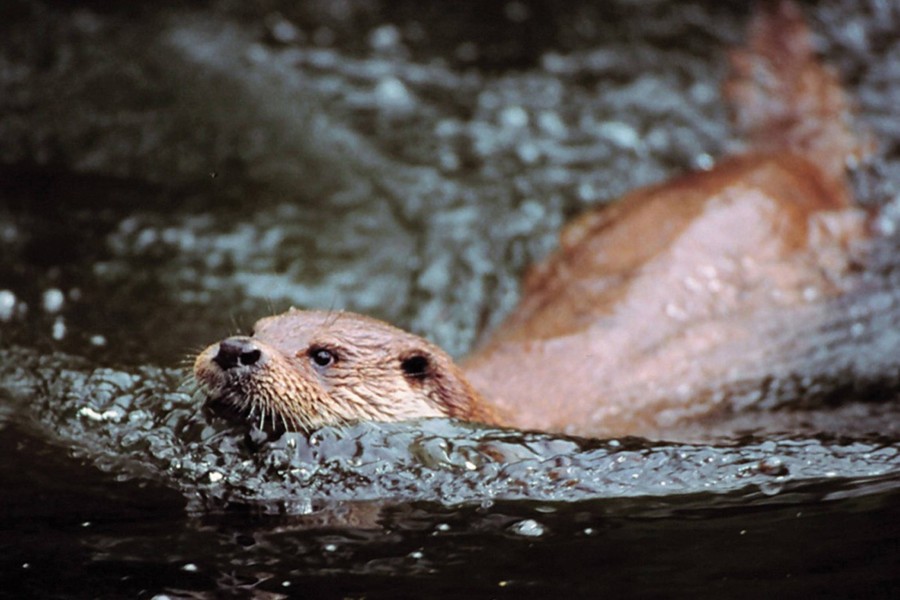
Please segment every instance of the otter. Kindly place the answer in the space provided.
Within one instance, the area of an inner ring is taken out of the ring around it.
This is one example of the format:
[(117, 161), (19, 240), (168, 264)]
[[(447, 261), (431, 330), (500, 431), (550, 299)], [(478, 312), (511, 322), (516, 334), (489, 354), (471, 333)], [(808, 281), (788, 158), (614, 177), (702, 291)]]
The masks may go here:
[(261, 429), (310, 430), (326, 425), (363, 420), (392, 421), (445, 416), (494, 424), (500, 424), (495, 414), (467, 381), (462, 371), (444, 351), (420, 337), (373, 318), (346, 312), (303, 311), (292, 308), (284, 314), (261, 319), (255, 324), (253, 336), (234, 336), (208, 347), (195, 359), (194, 374), (209, 397), (208, 405), (215, 412), (241, 418), (258, 418)]
[(797, 6), (784, 1), (765, 5), (751, 18), (746, 48), (732, 52), (732, 75), (723, 88), (747, 145), (744, 152), (721, 160), (715, 167), (632, 192), (614, 204), (588, 212), (562, 230), (559, 249), (525, 275), (521, 302), (488, 340), (458, 366), (444, 351), (422, 338), (372, 318), (350, 313), (295, 310), (259, 320), (252, 335), (232, 337), (210, 346), (195, 359), (194, 374), (213, 411), (278, 430), (304, 430), (361, 420), (394, 421), (425, 417), (450, 417), (509, 427), (593, 436), (660, 435), (686, 423), (759, 402), (773, 381), (812, 380), (828, 375), (809, 338), (833, 319), (834, 301), (852, 292), (871, 245), (871, 216), (854, 204), (844, 169), (871, 153), (871, 141), (852, 130), (850, 104), (833, 72), (816, 59), (807, 27)]

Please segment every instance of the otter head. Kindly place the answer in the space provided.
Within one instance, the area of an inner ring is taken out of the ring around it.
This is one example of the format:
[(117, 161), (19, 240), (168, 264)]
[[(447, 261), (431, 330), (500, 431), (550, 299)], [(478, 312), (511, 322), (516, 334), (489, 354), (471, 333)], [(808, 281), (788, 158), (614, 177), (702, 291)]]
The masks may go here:
[(423, 339), (380, 321), (352, 313), (291, 310), (286, 313), (257, 321), (252, 336), (230, 337), (205, 349), (195, 360), (194, 377), (207, 396), (207, 406), (216, 414), (257, 424), (264, 430), (309, 430), (324, 426), (363, 420), (394, 421), (428, 417), (450, 417), (494, 423), (493, 416), (447, 354)]

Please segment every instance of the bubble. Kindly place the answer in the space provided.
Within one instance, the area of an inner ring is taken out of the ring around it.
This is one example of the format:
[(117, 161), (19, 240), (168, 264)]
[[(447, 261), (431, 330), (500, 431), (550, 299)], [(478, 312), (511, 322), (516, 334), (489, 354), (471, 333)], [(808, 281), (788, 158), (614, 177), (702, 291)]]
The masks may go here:
[(407, 111), (413, 108), (415, 104), (415, 100), (404, 83), (395, 77), (387, 77), (378, 82), (374, 91), (375, 99), (376, 103), (383, 109), (395, 111)]

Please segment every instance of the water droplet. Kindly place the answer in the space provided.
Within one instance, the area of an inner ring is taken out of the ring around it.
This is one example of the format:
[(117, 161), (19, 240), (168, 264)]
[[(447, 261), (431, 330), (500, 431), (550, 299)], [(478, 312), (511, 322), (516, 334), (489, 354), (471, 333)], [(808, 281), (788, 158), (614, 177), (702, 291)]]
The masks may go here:
[(379, 81), (375, 88), (374, 92), (375, 100), (382, 109), (394, 111), (407, 111), (413, 108), (415, 104), (415, 100), (404, 83), (395, 77), (386, 77)]
[(15, 309), (17, 300), (15, 294), (8, 290), (0, 290), (0, 321), (6, 322), (10, 321), (15, 313)]
[(539, 113), (537, 122), (540, 129), (547, 134), (556, 137), (564, 137), (567, 133), (567, 127), (556, 112), (547, 110)]
[(509, 529), (514, 534), (526, 537), (539, 537), (545, 534), (545, 528), (538, 522), (532, 519), (526, 519), (512, 525)]
[(52, 289), (45, 290), (42, 297), (42, 306), (45, 311), (52, 314), (60, 311), (64, 303), (65, 297), (62, 291), (56, 288), (50, 288)]
[(767, 496), (774, 496), (778, 494), (782, 491), (783, 487), (783, 482), (780, 478), (772, 480), (761, 482), (759, 486), (760, 491)]
[(713, 158), (710, 154), (706, 153), (701, 153), (694, 158), (694, 163), (697, 168), (703, 170), (709, 170), (713, 168), (715, 162)]
[(519, 158), (524, 164), (534, 164), (539, 159), (541, 154), (540, 149), (537, 145), (532, 142), (523, 142), (516, 147), (516, 151)]
[(371, 32), (368, 37), (369, 45), (375, 50), (388, 50), (395, 47), (400, 43), (401, 35), (399, 29), (391, 24), (378, 27)]
[(279, 14), (276, 13), (271, 15), (266, 19), (270, 37), (275, 42), (286, 45), (294, 44), (302, 41), (303, 35), (297, 27), (292, 23)]
[(640, 138), (636, 130), (628, 124), (617, 121), (609, 121), (604, 123), (600, 126), (599, 133), (606, 138), (621, 148), (628, 149), (636, 149), (640, 142)]
[(583, 182), (577, 187), (577, 192), (580, 200), (587, 202), (594, 201), (599, 197), (599, 193), (595, 186), (590, 182)]
[(500, 122), (503, 127), (516, 129), (523, 128), (528, 125), (529, 119), (528, 113), (521, 106), (508, 106), (501, 111), (500, 116)]

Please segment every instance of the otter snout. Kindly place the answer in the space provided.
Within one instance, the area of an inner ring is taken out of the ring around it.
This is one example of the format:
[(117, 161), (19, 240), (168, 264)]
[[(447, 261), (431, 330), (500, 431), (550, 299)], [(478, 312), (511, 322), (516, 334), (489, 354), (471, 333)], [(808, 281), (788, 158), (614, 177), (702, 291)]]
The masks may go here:
[(262, 353), (259, 347), (255, 344), (251, 338), (244, 336), (234, 336), (221, 341), (218, 345), (218, 349), (211, 360), (218, 365), (221, 369), (225, 371), (242, 366), (251, 366), (259, 362), (262, 357)]

